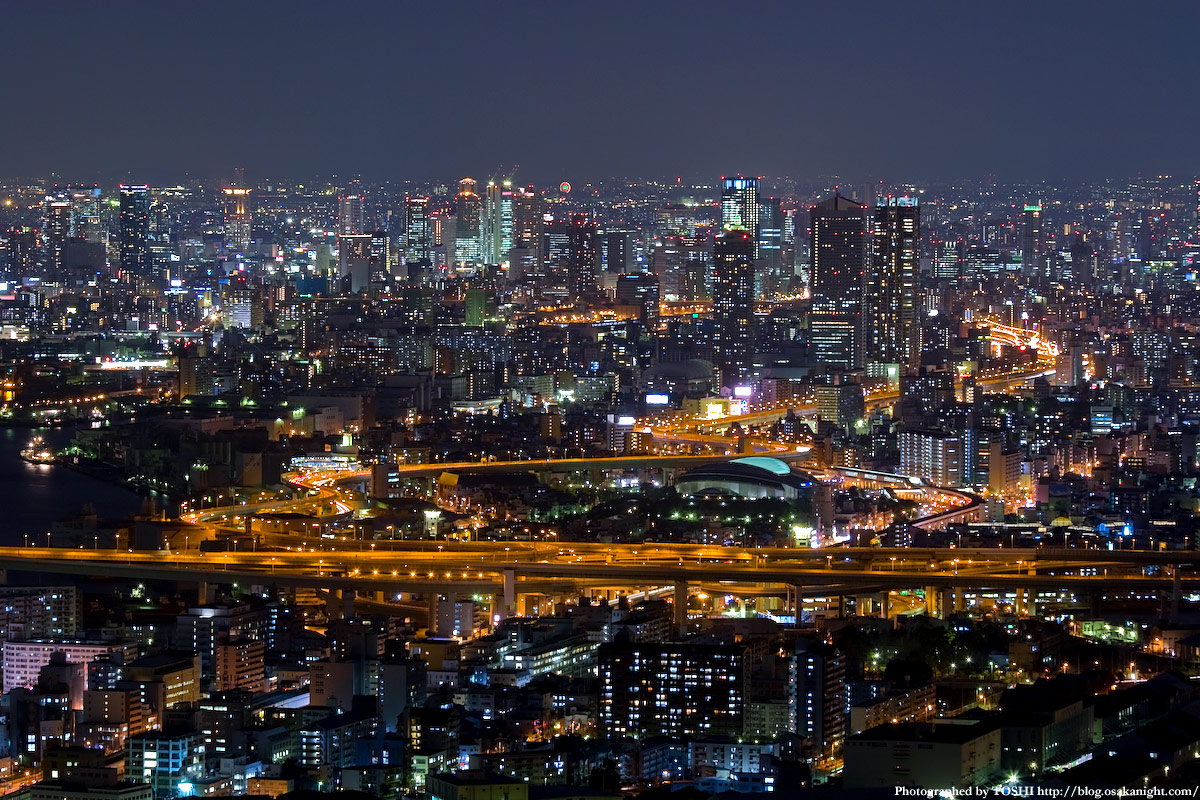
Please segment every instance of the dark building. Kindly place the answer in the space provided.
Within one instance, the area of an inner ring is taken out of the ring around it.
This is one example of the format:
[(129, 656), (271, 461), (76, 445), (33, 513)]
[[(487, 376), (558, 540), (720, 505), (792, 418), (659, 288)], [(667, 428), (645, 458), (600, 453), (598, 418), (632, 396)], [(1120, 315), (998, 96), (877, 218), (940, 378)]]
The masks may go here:
[(856, 369), (863, 366), (861, 338), (864, 275), (870, 262), (871, 244), (871, 219), (867, 207), (839, 195), (835, 195), (811, 208), (811, 250), (810, 283), (812, 302), (810, 329), (815, 359), (824, 364), (845, 369)]
[(715, 355), (721, 367), (726, 372), (722, 381), (728, 385), (744, 373), (748, 364), (753, 345), (754, 289), (754, 237), (748, 230), (729, 229), (717, 235), (714, 247), (716, 274), (713, 297), (716, 328)]
[(1042, 237), (1042, 209), (1040, 205), (1025, 205), (1022, 214), (1021, 242), (1022, 270), (1027, 275), (1036, 275), (1040, 273), (1040, 267), (1039, 263), (1042, 253), (1043, 246)]
[(119, 266), (123, 281), (128, 281), (135, 277), (148, 277), (150, 270), (150, 252), (148, 239), (149, 229), (149, 210), (148, 189), (146, 185), (124, 185), (120, 185), (119, 233)]
[(616, 285), (616, 300), (618, 304), (636, 306), (639, 310), (639, 321), (648, 328), (656, 327), (659, 320), (659, 287), (658, 278), (650, 273), (629, 273), (618, 277)]
[(595, 269), (597, 252), (596, 243), (596, 224), (588, 213), (571, 213), (568, 218), (565, 260), (568, 294), (568, 299), (576, 299), (593, 295), (596, 288), (596, 274)]

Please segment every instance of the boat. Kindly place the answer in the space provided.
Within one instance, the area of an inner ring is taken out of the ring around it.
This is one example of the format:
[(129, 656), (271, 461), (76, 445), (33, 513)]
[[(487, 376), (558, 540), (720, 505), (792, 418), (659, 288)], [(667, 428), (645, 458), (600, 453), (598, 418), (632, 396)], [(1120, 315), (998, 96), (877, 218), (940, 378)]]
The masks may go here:
[(57, 458), (54, 453), (40, 436), (35, 436), (20, 453), (21, 458), (29, 462), (41, 464), (53, 463)]

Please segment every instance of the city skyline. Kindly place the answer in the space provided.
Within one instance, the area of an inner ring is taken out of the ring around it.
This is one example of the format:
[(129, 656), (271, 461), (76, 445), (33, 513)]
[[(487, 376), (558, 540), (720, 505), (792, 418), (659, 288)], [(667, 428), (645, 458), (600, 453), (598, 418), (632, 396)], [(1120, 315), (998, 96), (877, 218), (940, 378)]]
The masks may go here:
[[(337, 11), (316, 3), (205, 4), (201, 13), (178, 5), (129, 2), (99, 6), (10, 3), (4, 8), (13, 28), (25, 34), (10, 41), (12, 63), (37, 65), (38, 81), (16, 86), (12, 107), (22, 109), (21, 123), (0, 130), (0, 174), (28, 176), (53, 172), (82, 179), (159, 181), (182, 170), (200, 177), (244, 165), (255, 176), (376, 174), (392, 181), (454, 174), (464, 162), (500, 176), (517, 163), (524, 179), (545, 182), (596, 180), (616, 174), (706, 175), (722, 173), (734, 152), (739, 167), (752, 174), (943, 180), (993, 175), (1008, 181), (1195, 172), (1200, 166), (1187, 138), (1198, 113), (1170, 80), (1194, 63), (1186, 37), (1200, 17), (1192, 4), (1157, 5), (1158, 14), (1135, 14), (1123, 3), (1028, 4), (1001, 15), (985, 4), (866, 5), (864, 14), (831, 4), (758, 4), (732, 12), (720, 4), (548, 4), (427, 6), (360, 2)], [(1132, 55), (1141, 44), (1153, 42), (1153, 58)]]

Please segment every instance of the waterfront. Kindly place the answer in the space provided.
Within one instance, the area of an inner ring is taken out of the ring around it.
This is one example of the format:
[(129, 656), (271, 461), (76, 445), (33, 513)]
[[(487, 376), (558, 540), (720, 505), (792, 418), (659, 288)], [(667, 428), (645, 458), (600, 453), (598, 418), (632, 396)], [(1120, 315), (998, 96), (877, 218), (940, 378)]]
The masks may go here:
[(59, 449), (67, 445), (74, 434), (74, 428), (52, 429), (0, 428), (0, 496), (6, 500), (4, 517), (0, 524), (0, 545), (17, 545), (25, 543), (25, 535), (44, 535), (55, 521), (78, 513), (89, 503), (102, 519), (122, 519), (138, 513), (143, 508), (144, 498), (135, 492), (121, 486), (60, 465), (30, 463), (20, 458), (20, 452), (34, 435), (41, 434), (52, 448)]

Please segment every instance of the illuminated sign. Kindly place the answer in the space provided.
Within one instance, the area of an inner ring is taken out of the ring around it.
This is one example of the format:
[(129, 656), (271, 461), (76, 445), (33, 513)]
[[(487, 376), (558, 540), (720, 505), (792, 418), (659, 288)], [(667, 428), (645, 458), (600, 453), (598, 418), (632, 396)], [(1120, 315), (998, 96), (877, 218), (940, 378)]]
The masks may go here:
[(752, 387), (748, 386), (736, 386), (733, 391), (735, 397), (744, 398), (749, 398), (752, 394)]
[(667, 405), (669, 401), (668, 395), (662, 394), (647, 394), (645, 397), (646, 404), (651, 405)]
[(617, 418), (617, 424), (624, 426), (631, 426), (635, 424), (635, 417), (631, 416), (621, 416)]

